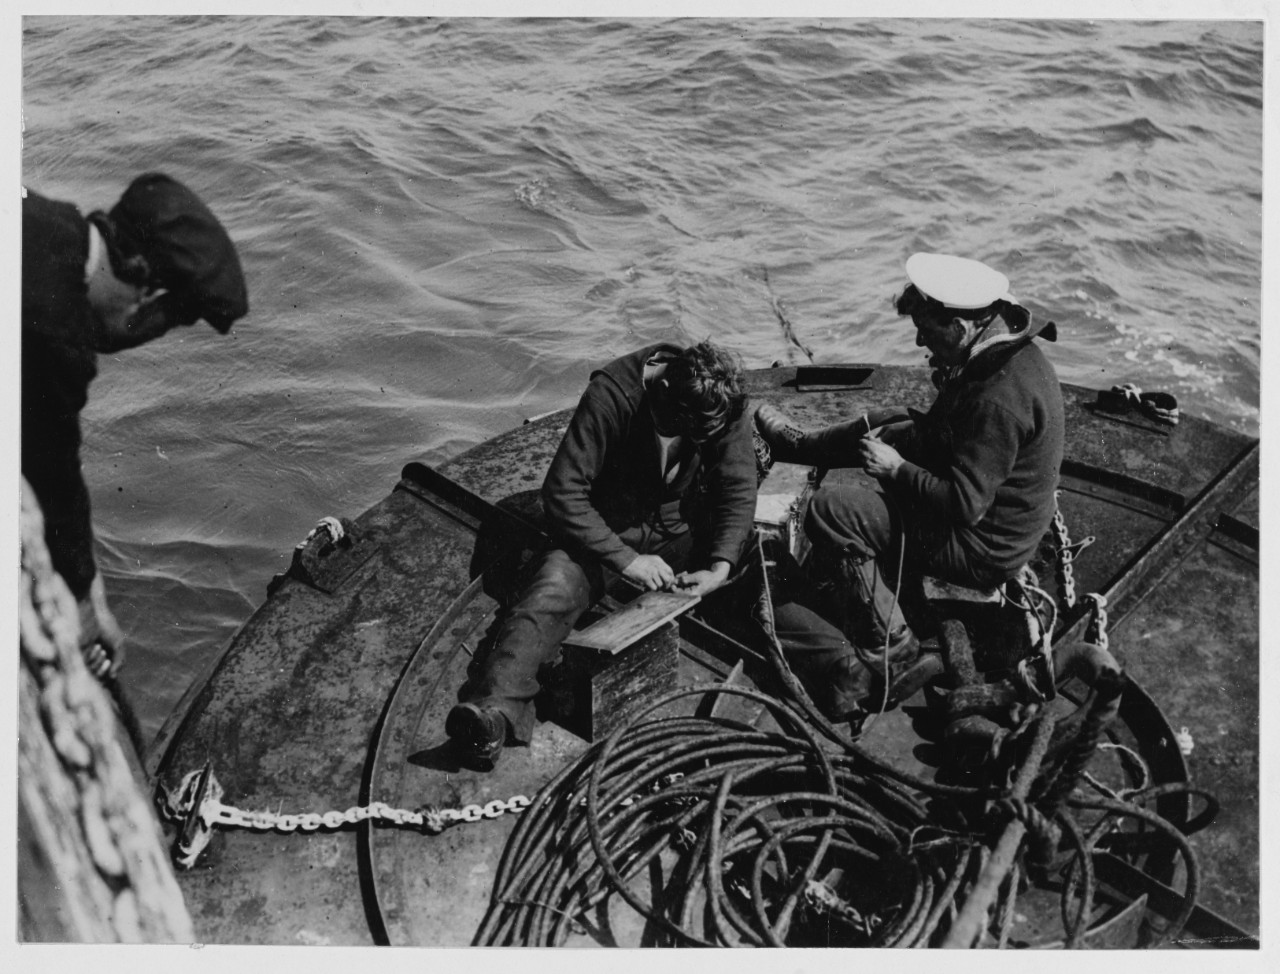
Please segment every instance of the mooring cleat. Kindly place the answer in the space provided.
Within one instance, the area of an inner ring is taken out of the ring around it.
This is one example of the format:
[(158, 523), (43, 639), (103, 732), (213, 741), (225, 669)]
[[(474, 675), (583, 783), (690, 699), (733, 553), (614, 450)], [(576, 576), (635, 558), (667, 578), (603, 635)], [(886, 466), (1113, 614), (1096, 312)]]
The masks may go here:
[(480, 770), (492, 770), (501, 755), (507, 736), (507, 719), (501, 712), (492, 708), (483, 708), (471, 703), (461, 703), (452, 708), (446, 719), (445, 731), (459, 749), (467, 762), (474, 765)]

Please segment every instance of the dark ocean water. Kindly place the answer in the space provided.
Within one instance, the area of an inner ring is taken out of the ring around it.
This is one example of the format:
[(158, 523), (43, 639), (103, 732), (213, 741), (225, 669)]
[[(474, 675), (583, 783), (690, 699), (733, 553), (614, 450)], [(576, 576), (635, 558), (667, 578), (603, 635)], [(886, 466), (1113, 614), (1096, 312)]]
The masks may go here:
[(135, 174), (159, 168), (187, 182), (206, 199), (240, 244), (253, 312), (224, 339), (203, 326), (102, 361), (83, 426), (101, 565), (116, 615), (132, 639), (125, 680), (152, 734), (190, 681), (264, 598), (266, 584), (321, 515), (354, 516), (387, 493), (407, 459), (443, 460), (534, 415), (574, 402), (592, 365), (651, 341), (714, 337), (739, 349), (749, 366), (808, 359), (782, 332), (779, 310), (817, 361), (920, 362), (922, 353), (888, 306), (912, 251), (934, 250), (981, 258), (1007, 272), (1022, 303), (1058, 322), (1061, 338), (1050, 354), (1064, 380), (1102, 388), (1124, 380), (1176, 394), (1182, 408), (1255, 434), (1259, 427), (1263, 32), (1260, 22), (812, 20), (506, 20), (24, 17), (22, 182), (87, 209), (109, 205)]

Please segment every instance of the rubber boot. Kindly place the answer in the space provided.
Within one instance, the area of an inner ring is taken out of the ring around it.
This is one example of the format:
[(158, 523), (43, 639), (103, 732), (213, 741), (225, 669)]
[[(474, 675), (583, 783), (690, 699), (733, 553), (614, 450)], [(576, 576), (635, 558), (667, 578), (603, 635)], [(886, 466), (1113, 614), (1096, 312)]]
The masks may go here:
[(857, 445), (867, 431), (867, 423), (861, 419), (831, 425), (816, 431), (805, 432), (780, 410), (768, 403), (758, 406), (755, 415), (756, 427), (770, 450), (773, 460), (825, 468), (858, 466)]

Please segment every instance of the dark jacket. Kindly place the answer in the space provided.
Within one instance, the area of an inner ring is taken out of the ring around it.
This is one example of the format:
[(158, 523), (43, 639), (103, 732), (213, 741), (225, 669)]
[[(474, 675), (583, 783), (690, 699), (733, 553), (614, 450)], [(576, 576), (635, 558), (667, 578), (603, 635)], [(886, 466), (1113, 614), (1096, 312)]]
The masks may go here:
[(1064, 410), (1060, 385), (1053, 368), (1034, 340), (1036, 328), (1027, 334), (1003, 337), (976, 351), (958, 372), (942, 382), (938, 396), (926, 415), (916, 417), (913, 442), (902, 450), (905, 461), (892, 478), (890, 489), (905, 501), (923, 533), (936, 539), (951, 536), (969, 553), (974, 563), (995, 577), (1008, 578), (1031, 559), (1056, 510), (1056, 493), (1064, 446)]
[(595, 558), (620, 573), (638, 554), (618, 537), (620, 531), (646, 523), (658, 531), (683, 532), (692, 524), (698, 544), (695, 558), (722, 559), (736, 567), (752, 526), (756, 497), (755, 464), (747, 409), (729, 423), (723, 432), (702, 445), (683, 440), (680, 473), (672, 484), (664, 483), (659, 471), (659, 448), (642, 378), (647, 363), (672, 359), (680, 350), (675, 345), (657, 344), (622, 357), (593, 372), (543, 483), (542, 500), (558, 542)]
[(30, 192), (23, 199), (21, 398), (21, 468), (44, 512), (46, 537), (54, 566), (77, 598), (85, 596), (96, 573), (93, 557), (89, 497), (80, 469), (80, 412), (87, 402), (88, 387), (97, 372), (85, 275), (89, 246), (88, 223), (73, 205), (52, 201)]

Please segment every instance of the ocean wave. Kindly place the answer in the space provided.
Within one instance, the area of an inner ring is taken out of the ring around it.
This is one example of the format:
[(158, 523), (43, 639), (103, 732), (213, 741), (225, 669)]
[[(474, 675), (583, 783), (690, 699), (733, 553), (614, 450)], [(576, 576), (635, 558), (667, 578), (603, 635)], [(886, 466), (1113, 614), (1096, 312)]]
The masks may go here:
[(204, 606), (232, 625), (318, 515), (356, 513), (383, 493), (408, 456), (448, 457), (537, 413), (574, 401), (593, 364), (650, 341), (718, 335), (758, 366), (788, 357), (777, 306), (818, 359), (922, 364), (922, 354), (887, 303), (913, 250), (938, 250), (985, 258), (1009, 273), (1015, 295), (1062, 326), (1051, 355), (1062, 377), (1088, 385), (1110, 383), (1119, 365), (1127, 381), (1177, 392), (1182, 407), (1257, 432), (1260, 371), (1263, 28), (1258, 22), (1206, 21), (722, 18), (671, 20), (297, 17), (23, 17), (23, 182), (86, 207), (109, 205), (137, 172), (171, 170), (207, 199), (239, 244), (253, 311), (225, 340), (202, 326), (104, 361), (86, 414), (84, 459), (123, 619), (158, 658), (177, 613), (145, 593), (158, 590), (214, 637)]

